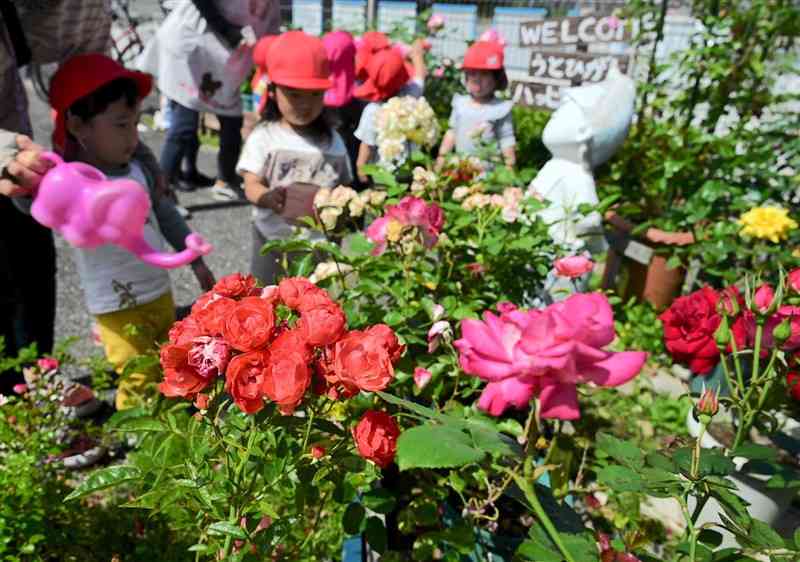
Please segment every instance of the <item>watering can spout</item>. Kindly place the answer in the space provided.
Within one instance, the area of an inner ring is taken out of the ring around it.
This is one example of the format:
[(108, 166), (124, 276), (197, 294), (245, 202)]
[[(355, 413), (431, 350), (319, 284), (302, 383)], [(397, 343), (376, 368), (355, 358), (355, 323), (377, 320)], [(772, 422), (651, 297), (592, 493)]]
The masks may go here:
[(200, 235), (196, 233), (188, 234), (185, 240), (186, 249), (176, 253), (169, 253), (157, 251), (142, 238), (127, 241), (124, 246), (140, 260), (150, 265), (165, 269), (171, 269), (181, 267), (189, 264), (198, 258), (208, 254), (212, 251), (213, 246), (209, 243)]
[(83, 162), (65, 162), (57, 154), (46, 152), (41, 155), (56, 165), (46, 173), (34, 195), (31, 214), (38, 222), (63, 234), (69, 243), (79, 248), (94, 248), (106, 244), (112, 244), (125, 248), (146, 264), (161, 268), (176, 268), (190, 263), (213, 250), (211, 246), (200, 234), (192, 233), (185, 238), (186, 249), (174, 254), (157, 251), (145, 241), (143, 230), (152, 205), (146, 188), (129, 179), (109, 179), (99, 170)]

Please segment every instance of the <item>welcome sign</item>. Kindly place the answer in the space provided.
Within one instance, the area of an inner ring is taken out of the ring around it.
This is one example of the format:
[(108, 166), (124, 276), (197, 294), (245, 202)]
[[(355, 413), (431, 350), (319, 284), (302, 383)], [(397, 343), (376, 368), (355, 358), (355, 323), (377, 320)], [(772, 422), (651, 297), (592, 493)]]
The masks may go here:
[(519, 42), (522, 47), (546, 47), (566, 45), (619, 42), (627, 41), (638, 34), (638, 24), (637, 20), (625, 21), (614, 16), (598, 17), (593, 15), (583, 17), (571, 17), (536, 20), (521, 24), (520, 29)]

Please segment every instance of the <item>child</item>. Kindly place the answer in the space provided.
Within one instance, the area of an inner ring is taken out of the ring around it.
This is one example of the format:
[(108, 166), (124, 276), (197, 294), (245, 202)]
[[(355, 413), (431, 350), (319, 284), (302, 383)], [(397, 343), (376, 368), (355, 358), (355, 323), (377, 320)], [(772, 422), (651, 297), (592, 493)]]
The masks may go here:
[[(103, 171), (108, 177), (133, 179), (148, 190), (152, 204), (151, 214), (144, 228), (144, 237), (155, 249), (164, 249), (164, 236), (177, 251), (185, 248), (184, 239), (191, 232), (170, 200), (157, 195), (154, 179), (133, 155), (139, 143), (137, 125), (141, 101), (151, 90), (152, 80), (149, 75), (128, 70), (102, 54), (87, 54), (73, 57), (65, 62), (52, 78), (50, 99), (56, 118), (54, 146), (63, 146), (65, 159), (85, 162)], [(164, 339), (175, 319), (174, 306), (168, 272), (143, 263), (126, 250), (113, 245), (105, 245), (92, 249), (75, 249), (75, 259), (89, 311), (94, 315), (106, 356), (120, 373), (128, 360), (153, 348), (154, 344)], [(116, 400), (117, 409), (130, 408), (133, 397), (141, 395), (144, 386), (155, 379), (157, 372), (133, 373), (119, 382)], [(210, 290), (215, 279), (201, 258), (191, 264), (195, 274), (204, 290)], [(128, 325), (137, 327), (133, 334)]]
[(264, 284), (273, 284), (281, 270), (278, 251), (262, 256), (259, 251), (267, 241), (291, 238), (296, 235), (307, 238), (314, 236), (314, 232), (302, 227), (293, 227), (290, 221), (311, 214), (314, 191), (321, 187), (331, 188), (352, 182), (352, 173), (346, 148), (342, 139), (329, 123), (324, 112), (324, 93), (331, 85), (329, 64), (322, 41), (301, 31), (290, 31), (280, 36), (271, 48), (267, 66), (269, 81), (269, 96), (259, 124), (248, 137), (236, 169), (244, 178), (246, 198), (255, 205), (251, 273)]
[(413, 78), (402, 56), (395, 49), (383, 49), (371, 55), (366, 65), (366, 81), (354, 90), (355, 96), (370, 102), (364, 109), (359, 124), (354, 135), (360, 142), (358, 154), (356, 162), (359, 180), (363, 183), (368, 183), (368, 177), (362, 171), (364, 165), (377, 161), (377, 143), (376, 114), (385, 101), (396, 96), (406, 96), (421, 97), (425, 80), (424, 48), (421, 41), (415, 41), (411, 53)]
[(479, 147), (478, 141), (497, 142), (503, 155), (506, 166), (513, 168), (516, 159), (515, 152), (515, 139), (511, 112), (513, 102), (496, 98), (495, 92), (504, 90), (509, 86), (504, 67), (503, 47), (496, 41), (477, 41), (466, 51), (462, 67), (465, 73), (465, 79), (468, 95), (454, 95), (452, 103), (452, 111), (449, 122), (450, 128), (443, 138), (439, 153), (439, 166), (444, 162), (444, 157), (454, 149), (460, 154), (476, 154)]

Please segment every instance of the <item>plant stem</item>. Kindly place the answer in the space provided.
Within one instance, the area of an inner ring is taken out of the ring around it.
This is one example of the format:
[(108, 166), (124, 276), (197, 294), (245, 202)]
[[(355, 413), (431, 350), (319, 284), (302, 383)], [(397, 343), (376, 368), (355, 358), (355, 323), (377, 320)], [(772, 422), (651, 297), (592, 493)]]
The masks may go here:
[(558, 531), (540, 503), (536, 494), (535, 488), (535, 484), (529, 483), (525, 479), (516, 474), (512, 474), (517, 483), (523, 490), (535, 513), (538, 519), (551, 539), (567, 562), (577, 562), (571, 553), (564, 544)]
[(707, 425), (701, 421), (700, 424), (700, 428), (695, 442), (690, 473), (693, 480), (698, 479), (699, 466), (701, 451), (701, 442), (707, 427)]

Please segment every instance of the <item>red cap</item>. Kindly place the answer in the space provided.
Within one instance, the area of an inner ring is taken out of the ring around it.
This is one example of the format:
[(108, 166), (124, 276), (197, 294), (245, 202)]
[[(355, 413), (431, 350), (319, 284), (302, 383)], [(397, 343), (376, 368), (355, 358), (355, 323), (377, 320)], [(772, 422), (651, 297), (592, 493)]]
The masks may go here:
[(267, 65), (269, 80), (274, 84), (292, 88), (312, 90), (326, 90), (332, 86), (329, 63), (325, 49), (321, 40), (301, 31), (289, 31), (279, 36), (269, 49), (270, 56)]
[(267, 71), (267, 67), (268, 53), (270, 48), (278, 37), (277, 35), (267, 35), (258, 40), (253, 49), (252, 54), (253, 62), (255, 66), (255, 71), (254, 76), (251, 82), (251, 86), (255, 89), (258, 84)]
[(469, 47), (464, 56), (462, 65), (462, 69), (473, 70), (499, 70), (504, 68), (504, 55), (503, 48), (498, 42), (478, 41)]
[(57, 150), (62, 150), (66, 141), (66, 112), (73, 104), (112, 81), (123, 78), (131, 79), (136, 83), (140, 100), (146, 97), (152, 89), (152, 75), (127, 69), (117, 62), (103, 54), (93, 53), (74, 56), (63, 63), (51, 80), (50, 91), (50, 105), (54, 111), (55, 127), (52, 139)]
[(354, 94), (357, 98), (365, 99), (371, 101), (383, 101), (395, 95), (409, 81), (410, 76), (401, 55), (394, 50), (388, 49), (376, 53), (372, 58), (367, 67), (367, 80), (355, 89)]
[(391, 47), (391, 43), (387, 35), (383, 33), (375, 31), (370, 31), (363, 34), (358, 42), (355, 60), (355, 64), (356, 78), (362, 82), (366, 80), (368, 76), (367, 68), (374, 54)]

